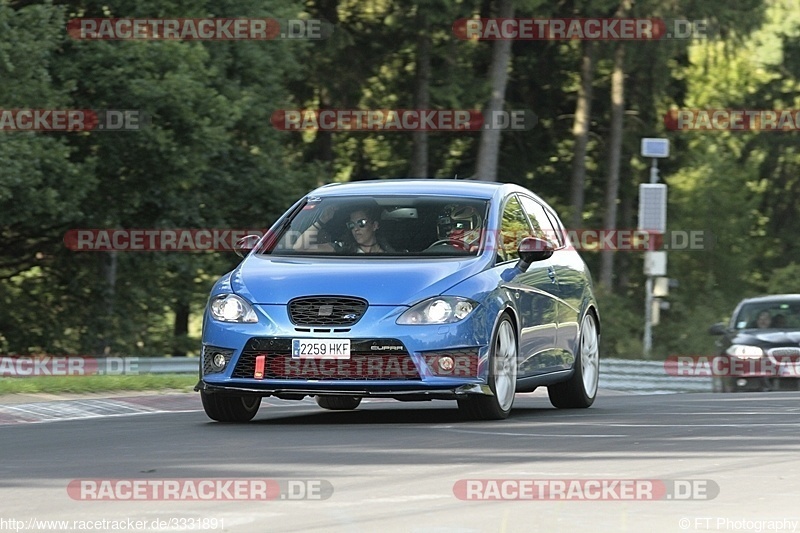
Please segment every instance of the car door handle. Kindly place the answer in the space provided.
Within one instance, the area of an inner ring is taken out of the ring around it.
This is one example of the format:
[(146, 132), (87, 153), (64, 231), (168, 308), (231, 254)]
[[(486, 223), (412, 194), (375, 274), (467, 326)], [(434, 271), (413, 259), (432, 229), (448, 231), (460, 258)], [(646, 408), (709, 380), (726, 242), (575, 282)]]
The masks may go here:
[(551, 265), (551, 267), (548, 267), (548, 277), (550, 278), (551, 282), (552, 283), (556, 283), (556, 274), (554, 269)]

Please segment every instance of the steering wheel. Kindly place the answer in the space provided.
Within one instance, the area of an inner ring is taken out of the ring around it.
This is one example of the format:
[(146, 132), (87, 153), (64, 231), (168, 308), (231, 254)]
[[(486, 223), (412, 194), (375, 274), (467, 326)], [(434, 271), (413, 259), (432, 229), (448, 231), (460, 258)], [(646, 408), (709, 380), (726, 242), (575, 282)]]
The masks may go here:
[(447, 244), (462, 249), (460, 250), (468, 251), (467, 244), (460, 240), (452, 238), (447, 238), (445, 239), (437, 240), (428, 247), (428, 250), (436, 246), (441, 245)]

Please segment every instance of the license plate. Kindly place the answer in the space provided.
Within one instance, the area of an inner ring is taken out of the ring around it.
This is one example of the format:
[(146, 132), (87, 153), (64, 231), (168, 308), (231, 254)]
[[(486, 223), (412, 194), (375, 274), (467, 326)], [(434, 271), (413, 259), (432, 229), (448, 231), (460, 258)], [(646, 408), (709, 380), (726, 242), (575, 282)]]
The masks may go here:
[(293, 339), (292, 344), (292, 359), (301, 359), (305, 358), (318, 359), (326, 358), (333, 359), (350, 359), (350, 339)]

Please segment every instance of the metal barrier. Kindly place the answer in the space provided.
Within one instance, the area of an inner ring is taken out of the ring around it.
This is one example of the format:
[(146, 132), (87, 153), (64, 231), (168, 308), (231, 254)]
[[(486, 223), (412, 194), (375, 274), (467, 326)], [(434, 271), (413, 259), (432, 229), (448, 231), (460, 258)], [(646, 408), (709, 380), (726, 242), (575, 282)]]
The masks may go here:
[(137, 361), (139, 371), (143, 373), (156, 374), (199, 374), (200, 357), (139, 357), (134, 359)]
[[(663, 361), (652, 361), (600, 358), (600, 389), (646, 394), (692, 392), (712, 392), (711, 377), (677, 377), (667, 374)], [(95, 359), (100, 374), (199, 374), (200, 357), (132, 357), (126, 358), (111, 357)]]
[[(710, 377), (678, 377), (667, 374), (662, 361), (653, 361), (601, 358), (600, 363), (600, 389), (640, 393), (712, 392), (712, 385)], [(140, 370), (148, 369), (149, 373), (198, 373), (199, 358), (138, 358)]]
[(617, 359), (610, 358), (606, 359), (600, 358), (600, 389), (652, 394), (661, 393), (700, 392), (712, 392), (712, 381), (710, 377), (679, 377), (670, 375), (666, 372), (663, 361), (652, 361)]

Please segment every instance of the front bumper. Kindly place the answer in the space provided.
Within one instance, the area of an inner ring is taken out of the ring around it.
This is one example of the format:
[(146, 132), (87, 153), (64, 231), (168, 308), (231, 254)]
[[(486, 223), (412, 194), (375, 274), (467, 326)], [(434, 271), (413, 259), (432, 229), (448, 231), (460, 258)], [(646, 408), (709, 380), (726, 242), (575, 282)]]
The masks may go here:
[[(454, 399), (472, 394), (492, 394), (487, 385), (489, 344), (486, 319), (479, 309), (461, 323), (442, 325), (397, 325), (397, 317), (408, 308), (393, 306), (371, 306), (357, 323), (345, 328), (298, 327), (289, 320), (285, 305), (255, 305), (260, 322), (253, 324), (221, 323), (206, 316), (203, 333), (203, 360), (200, 379), (196, 389), (209, 393), (242, 393), (293, 398), (308, 395), (340, 395), (424, 399)], [(348, 339), (354, 352), (347, 376), (336, 375), (335, 369), (342, 367), (343, 363), (329, 360), (327, 365), (316, 363), (325, 372), (307, 373), (290, 355), (291, 340), (297, 338), (310, 339)], [(443, 373), (437, 366), (438, 357), (456, 355), (457, 368), (462, 372)], [(228, 362), (222, 371), (214, 371), (205, 354), (222, 350)], [(263, 374), (254, 371), (258, 356), (262, 356)], [(380, 368), (394, 368), (400, 372), (381, 374)], [(376, 374), (372, 365), (379, 360), (383, 362)]]
[(298, 386), (289, 388), (280, 386), (251, 388), (245, 384), (225, 385), (218, 385), (205, 382), (201, 379), (193, 390), (207, 393), (236, 394), (252, 394), (262, 396), (273, 396), (284, 399), (301, 399), (306, 396), (341, 396), (387, 398), (412, 401), (429, 400), (453, 400), (472, 395), (494, 395), (487, 384), (477, 384), (461, 385), (451, 389), (422, 388), (411, 386), (404, 388), (398, 388), (384, 385), (378, 386), (353, 386), (346, 388), (331, 386), (308, 387), (307, 384), (298, 384)]

